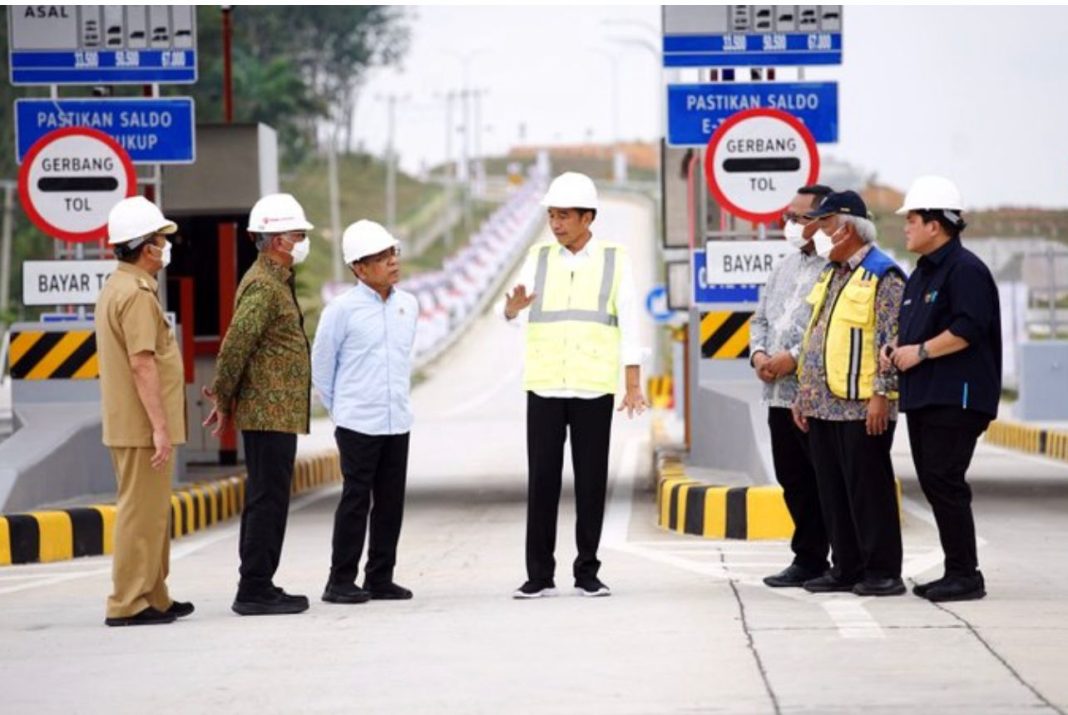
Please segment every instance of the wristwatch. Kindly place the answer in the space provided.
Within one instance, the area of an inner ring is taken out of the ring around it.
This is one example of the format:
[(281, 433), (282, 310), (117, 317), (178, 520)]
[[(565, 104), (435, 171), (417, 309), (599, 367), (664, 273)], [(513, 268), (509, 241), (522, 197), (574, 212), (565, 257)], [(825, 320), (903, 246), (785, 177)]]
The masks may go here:
[(920, 361), (926, 360), (929, 356), (925, 344), (925, 342), (921, 342), (918, 349), (918, 357)]

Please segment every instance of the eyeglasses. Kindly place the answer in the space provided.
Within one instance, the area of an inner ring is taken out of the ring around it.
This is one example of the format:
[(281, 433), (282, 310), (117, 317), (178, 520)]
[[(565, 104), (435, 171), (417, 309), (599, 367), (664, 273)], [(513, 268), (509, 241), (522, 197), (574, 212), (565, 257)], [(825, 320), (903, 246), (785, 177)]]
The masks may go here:
[(399, 258), (401, 253), (400, 246), (394, 246), (372, 255), (366, 256), (358, 261), (362, 263), (379, 263), (387, 260), (392, 257)]
[(812, 219), (802, 214), (791, 211), (787, 211), (782, 214), (782, 220), (784, 224), (787, 222), (792, 221), (803, 225), (809, 223)]

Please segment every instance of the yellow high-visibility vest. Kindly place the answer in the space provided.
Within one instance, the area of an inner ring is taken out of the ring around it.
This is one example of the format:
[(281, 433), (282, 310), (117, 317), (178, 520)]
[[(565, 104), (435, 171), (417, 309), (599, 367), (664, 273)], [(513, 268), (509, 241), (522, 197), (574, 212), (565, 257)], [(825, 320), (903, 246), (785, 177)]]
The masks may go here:
[[(850, 400), (867, 400), (874, 394), (874, 380), (878, 367), (878, 357), (876, 353), (876, 314), (875, 307), (878, 283), (887, 272), (903, 273), (890, 257), (874, 247), (852, 274), (833, 305), (826, 332), (824, 348), (824, 364), (828, 389), (837, 397)], [(802, 357), (807, 349), (809, 338), (822, 310), (835, 269), (828, 265), (806, 299), (812, 307), (811, 318), (803, 340)], [(891, 392), (888, 399), (897, 399), (898, 393)], [(803, 364), (799, 364), (797, 374), (801, 374)]]
[(564, 265), (560, 245), (553, 240), (536, 244), (530, 250), (530, 258), (536, 261), (534, 288), (535, 299), (531, 305), (526, 331), (524, 388), (530, 391), (568, 389), (584, 390), (615, 394), (620, 372), (620, 337), (616, 300), (625, 248), (619, 244), (597, 241), (591, 248), (591, 257), (575, 272)]

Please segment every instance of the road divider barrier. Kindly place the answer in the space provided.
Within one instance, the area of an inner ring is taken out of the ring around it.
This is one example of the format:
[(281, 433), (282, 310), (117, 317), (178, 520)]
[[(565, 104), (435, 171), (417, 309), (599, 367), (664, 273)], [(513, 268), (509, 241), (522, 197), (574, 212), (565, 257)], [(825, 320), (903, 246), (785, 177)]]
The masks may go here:
[(985, 434), (984, 441), (990, 444), (1068, 462), (1068, 431), (1043, 428), (1005, 420), (994, 420), (989, 426)]
[[(113, 554), (116, 507), (112, 503), (55, 510), (50, 510), (0, 516), (0, 565), (61, 561), (83, 556)], [(181, 486), (171, 495), (171, 537), (176, 538), (202, 530), (240, 514), (244, 506), (246, 473)], [(296, 495), (341, 481), (340, 463), (338, 452), (327, 452), (298, 458), (295, 462), (291, 493)]]

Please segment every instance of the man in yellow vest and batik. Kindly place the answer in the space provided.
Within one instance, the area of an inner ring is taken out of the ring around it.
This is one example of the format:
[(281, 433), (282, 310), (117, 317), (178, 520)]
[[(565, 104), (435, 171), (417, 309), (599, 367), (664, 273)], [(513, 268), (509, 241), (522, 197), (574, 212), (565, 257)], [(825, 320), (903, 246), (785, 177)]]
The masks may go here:
[(599, 208), (596, 188), (588, 176), (569, 172), (555, 178), (542, 202), (555, 239), (533, 245), (520, 274), (520, 282), (506, 299), (504, 315), (511, 322), (527, 307), (524, 385), (527, 395), (528, 498), (526, 541), (527, 581), (512, 595), (522, 599), (554, 595), (555, 547), (565, 439), (569, 432), (575, 480), (577, 558), (573, 567), (576, 591), (583, 596), (608, 596), (611, 590), (598, 578), (600, 563), (596, 557), (604, 518), (612, 413), (622, 365), (625, 369), (625, 395), (619, 408), (632, 416), (646, 407), (640, 387), (641, 348), (638, 342), (638, 308), (629, 256), (623, 246), (593, 237), (590, 228)]
[(803, 340), (799, 366), (799, 393), (793, 409), (799, 428), (809, 433), (809, 442), (822, 507), (834, 557), (833, 567), (822, 576), (806, 582), (803, 587), (812, 593), (846, 591), (866, 596), (902, 595), (906, 590), (901, 579), (902, 545), (894, 476), (890, 453), (897, 416), (896, 375), (879, 371), (879, 353), (896, 341), (898, 315), (904, 288), (904, 274), (892, 259), (875, 246), (876, 231), (861, 197), (852, 191), (831, 194), (807, 215), (819, 222), (813, 239), (817, 253), (830, 261), (807, 298), (813, 312)]

